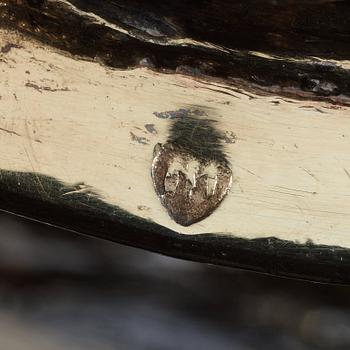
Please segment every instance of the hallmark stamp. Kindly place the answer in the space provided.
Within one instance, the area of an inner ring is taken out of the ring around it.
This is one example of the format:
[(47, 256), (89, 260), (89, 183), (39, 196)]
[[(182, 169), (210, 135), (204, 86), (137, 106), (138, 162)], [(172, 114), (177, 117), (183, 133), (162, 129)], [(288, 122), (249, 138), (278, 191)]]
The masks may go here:
[(163, 145), (157, 144), (154, 151), (154, 158), (152, 166), (152, 176), (155, 189), (163, 205), (175, 222), (183, 226), (188, 226), (202, 220), (210, 215), (219, 205), (230, 189), (232, 180), (232, 173), (229, 167), (223, 161), (210, 159), (208, 160), (198, 158), (194, 155), (179, 146), (167, 143)]
[[(192, 108), (183, 108), (173, 111), (157, 112), (153, 113), (157, 118), (170, 120), (169, 134), (165, 145), (157, 144), (154, 149), (154, 155), (151, 172), (155, 191), (172, 219), (177, 223), (184, 226), (189, 226), (206, 218), (216, 210), (231, 188), (232, 174), (225, 152), (228, 131), (222, 131), (217, 128), (218, 118), (212, 118), (208, 117), (216, 111), (196, 106)], [(235, 140), (235, 135), (231, 132), (231, 138)]]

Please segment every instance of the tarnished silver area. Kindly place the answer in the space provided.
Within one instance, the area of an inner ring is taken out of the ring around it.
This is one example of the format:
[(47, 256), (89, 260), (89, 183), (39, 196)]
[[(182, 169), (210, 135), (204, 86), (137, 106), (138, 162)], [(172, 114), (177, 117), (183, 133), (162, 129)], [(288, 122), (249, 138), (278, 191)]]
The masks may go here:
[(224, 161), (210, 159), (206, 160), (198, 157), (177, 145), (169, 142), (163, 145), (157, 144), (154, 150), (154, 158), (152, 166), (152, 176), (155, 189), (163, 205), (167, 210), (170, 216), (179, 224), (186, 226), (191, 225), (209, 216), (219, 205), (230, 189), (232, 181), (232, 172)]

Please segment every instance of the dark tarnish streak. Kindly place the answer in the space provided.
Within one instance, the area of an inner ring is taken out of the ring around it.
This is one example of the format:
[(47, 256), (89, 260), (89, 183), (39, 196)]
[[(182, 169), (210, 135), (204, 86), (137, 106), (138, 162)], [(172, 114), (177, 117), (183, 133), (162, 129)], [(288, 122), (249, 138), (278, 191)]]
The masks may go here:
[[(49, 45), (71, 53), (77, 58), (92, 59), (114, 68), (125, 69), (144, 67), (164, 73), (177, 73), (203, 79), (209, 84), (213, 81), (239, 87), (254, 94), (274, 96), (278, 95), (296, 99), (323, 101), (345, 105), (350, 105), (350, 70), (340, 62), (350, 58), (349, 32), (350, 3), (346, 1), (325, 0), (321, 2), (296, 0), (284, 1), (268, 0), (264, 1), (254, 0), (235, 1), (221, 0), (207, 0), (205, 7), (196, 1), (179, 0), (175, 1), (113, 0), (98, 1), (94, 0), (26, 0), (16, 1), (0, 0), (0, 27), (18, 30)], [(4, 55), (13, 44), (9, 43), (2, 47)]]
[(221, 233), (182, 235), (156, 223), (136, 216), (114, 205), (108, 204), (99, 198), (98, 191), (85, 183), (86, 192), (78, 191), (83, 184), (65, 184), (51, 177), (36, 173), (24, 173), (7, 171), (0, 169), (0, 210), (4, 210), (57, 226), (92, 236), (146, 249), (169, 255), (175, 257), (208, 263), (239, 267), (282, 276), (295, 277), (326, 282), (350, 283), (350, 249), (334, 246), (315, 245), (311, 242), (300, 244), (271, 237), (265, 238), (245, 239)]
[(206, 113), (199, 110), (189, 110), (181, 109), (181, 113), (173, 112), (163, 112), (167, 115), (177, 116), (170, 130), (170, 135), (165, 145), (157, 144), (154, 150), (154, 158), (152, 166), (152, 176), (155, 189), (162, 203), (175, 222), (184, 226), (189, 226), (209, 216), (219, 205), (230, 189), (232, 180), (232, 173), (222, 147), (224, 136), (214, 128), (215, 121), (208, 119)]

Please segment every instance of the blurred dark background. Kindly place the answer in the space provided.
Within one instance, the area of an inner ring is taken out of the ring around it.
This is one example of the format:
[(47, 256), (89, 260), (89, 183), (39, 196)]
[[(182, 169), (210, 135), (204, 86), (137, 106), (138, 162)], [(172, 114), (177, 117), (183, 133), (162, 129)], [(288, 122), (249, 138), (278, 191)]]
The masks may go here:
[(211, 350), (228, 349), (350, 349), (350, 287), (315, 283), (277, 278), (244, 271), (184, 261), (79, 235), (0, 213), (0, 350), (57, 350), (76, 350), (143, 349), (168, 350), (191, 349)]

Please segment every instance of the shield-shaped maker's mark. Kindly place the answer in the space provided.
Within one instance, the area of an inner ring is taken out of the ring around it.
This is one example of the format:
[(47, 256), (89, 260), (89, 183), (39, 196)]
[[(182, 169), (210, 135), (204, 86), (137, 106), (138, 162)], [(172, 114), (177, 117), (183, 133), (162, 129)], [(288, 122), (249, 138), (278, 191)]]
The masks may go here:
[(163, 145), (157, 144), (154, 151), (154, 158), (152, 166), (152, 176), (155, 189), (163, 205), (167, 210), (170, 216), (179, 224), (184, 226), (188, 226), (201, 220), (207, 217), (217, 208), (228, 192), (230, 188), (232, 180), (232, 172), (226, 163), (220, 160), (210, 159), (206, 160), (201, 158), (179, 146), (170, 142)]

